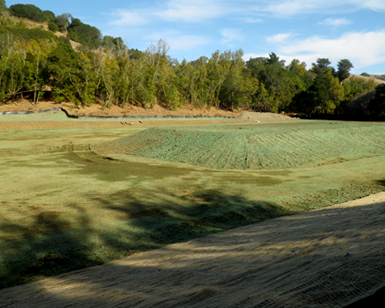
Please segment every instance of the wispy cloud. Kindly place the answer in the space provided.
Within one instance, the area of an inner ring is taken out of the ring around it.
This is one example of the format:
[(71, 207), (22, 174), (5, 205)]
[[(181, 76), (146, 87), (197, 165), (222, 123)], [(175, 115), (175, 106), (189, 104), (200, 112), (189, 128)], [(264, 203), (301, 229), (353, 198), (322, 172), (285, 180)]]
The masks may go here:
[(243, 23), (247, 23), (252, 24), (259, 23), (263, 22), (263, 19), (255, 17), (244, 17), (246, 18), (242, 18), (241, 20)]
[(368, 9), (375, 11), (385, 11), (385, 1), (383, 0), (367, 0), (365, 1), (358, 0), (354, 1), (351, 2), (353, 2), (357, 5), (363, 8)]
[(332, 26), (336, 27), (346, 25), (352, 24), (352, 21), (345, 18), (341, 18), (337, 19), (328, 18), (318, 24), (322, 25), (331, 26)]
[(224, 29), (221, 31), (222, 39), (222, 43), (227, 43), (235, 41), (242, 41), (244, 37), (244, 36), (241, 30), (239, 29)]
[(292, 34), (290, 33), (281, 33), (283, 34), (279, 34), (266, 38), (267, 43), (268, 42), (277, 43), (284, 43), (288, 38), (292, 36)]
[(149, 22), (149, 12), (141, 11), (131, 11), (122, 9), (118, 9), (112, 13), (114, 20), (110, 22), (110, 24), (118, 26), (138, 26), (146, 24)]
[(182, 21), (187, 22), (198, 22), (206, 19), (220, 17), (226, 12), (227, 12), (228, 6), (222, 5), (222, 1), (218, 0), (169, 0), (166, 4), (166, 9), (156, 13), (156, 15), (166, 20)]

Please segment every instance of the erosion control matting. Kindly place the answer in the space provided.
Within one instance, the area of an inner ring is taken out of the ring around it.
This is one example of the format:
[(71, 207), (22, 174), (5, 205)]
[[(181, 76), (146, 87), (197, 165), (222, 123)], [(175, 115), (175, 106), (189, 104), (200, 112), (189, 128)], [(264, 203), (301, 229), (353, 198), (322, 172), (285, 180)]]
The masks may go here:
[(170, 245), (160, 249), (132, 255), (126, 258), (103, 265), (42, 280), (37, 282), (0, 291), (0, 307), (146, 307), (343, 307), (372, 294), (384, 286), (385, 260), (385, 192), (361, 199), (326, 208), (267, 221), (182, 243)]
[(269, 123), (213, 125), (181, 127), (156, 127), (125, 137), (94, 146), (94, 150), (99, 153), (106, 154), (124, 154), (175, 162), (187, 163), (210, 168), (223, 169), (257, 169), (286, 168), (327, 164), (366, 157), (371, 157), (385, 154), (385, 124), (375, 123), (353, 123), (330, 121), (305, 121), (301, 122), (289, 122)]

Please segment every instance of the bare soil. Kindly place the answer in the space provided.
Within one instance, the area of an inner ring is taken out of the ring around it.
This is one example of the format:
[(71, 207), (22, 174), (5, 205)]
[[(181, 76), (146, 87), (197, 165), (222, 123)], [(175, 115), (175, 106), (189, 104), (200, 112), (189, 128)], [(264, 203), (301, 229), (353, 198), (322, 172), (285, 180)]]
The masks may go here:
[(207, 108), (198, 109), (191, 106), (180, 108), (176, 110), (170, 110), (156, 104), (153, 108), (145, 108), (132, 105), (129, 105), (123, 108), (115, 105), (108, 108), (104, 108), (100, 105), (96, 104), (84, 107), (77, 107), (71, 103), (57, 103), (49, 101), (42, 101), (36, 106), (27, 100), (21, 100), (10, 103), (0, 105), (0, 111), (23, 111), (44, 110), (52, 108), (57, 108), (59, 107), (65, 109), (69, 114), (79, 116), (85, 115), (100, 116), (142, 116), (146, 115), (159, 116), (197, 116), (201, 115), (212, 116), (232, 116), (236, 117), (243, 113), (240, 111), (227, 111), (214, 108), (206, 109)]
[(260, 113), (240, 111), (227, 111), (214, 108), (206, 109), (207, 108), (198, 109), (191, 106), (184, 107), (177, 110), (170, 110), (157, 105), (152, 108), (146, 108), (130, 105), (123, 108), (116, 106), (112, 106), (109, 108), (103, 108), (99, 105), (94, 105), (82, 108), (75, 107), (72, 103), (63, 103), (59, 104), (48, 101), (44, 101), (35, 106), (27, 100), (21, 100), (11, 103), (0, 105), (0, 112), (29, 111), (47, 110), (53, 108), (63, 108), (69, 115), (78, 116), (101, 116), (112, 117), (133, 116), (137, 117), (142, 116), (151, 116), (160, 117), (164, 116), (183, 117), (226, 117), (222, 118), (191, 119), (187, 122), (182, 119), (153, 119), (149, 120), (133, 119), (123, 119), (91, 121), (22, 121), (18, 120), (14, 121), (7, 116), (0, 116), (0, 130), (20, 130), (43, 129), (68, 128), (80, 127), (89, 128), (114, 128), (132, 126), (141, 126), (187, 125), (206, 124), (211, 124), (229, 122), (237, 123), (250, 122), (265, 122), (288, 121), (293, 121), (293, 119), (284, 115), (268, 113)]

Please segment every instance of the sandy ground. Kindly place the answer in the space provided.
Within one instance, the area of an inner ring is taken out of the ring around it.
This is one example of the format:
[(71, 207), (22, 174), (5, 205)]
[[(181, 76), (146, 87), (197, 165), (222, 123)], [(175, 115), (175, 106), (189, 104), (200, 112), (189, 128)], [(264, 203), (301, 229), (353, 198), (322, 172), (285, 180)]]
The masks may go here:
[(50, 278), (37, 282), (0, 291), (0, 307), (277, 307), (342, 307), (373, 293), (385, 284), (383, 277), (385, 270), (385, 192), (323, 209), (267, 221), (182, 243), (169, 245), (161, 249), (135, 254), (119, 261)]

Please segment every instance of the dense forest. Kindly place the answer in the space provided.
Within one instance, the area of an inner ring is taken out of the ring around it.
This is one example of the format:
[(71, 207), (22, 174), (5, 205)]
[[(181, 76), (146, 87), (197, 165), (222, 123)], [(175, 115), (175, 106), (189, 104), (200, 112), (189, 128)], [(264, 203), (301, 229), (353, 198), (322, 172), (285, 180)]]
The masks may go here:
[[(361, 119), (385, 119), (385, 85), (376, 86), (373, 80), (349, 76), (353, 65), (348, 59), (341, 59), (337, 64), (337, 69), (333, 68), (328, 58), (320, 58), (307, 70), (306, 64), (295, 59), (287, 64), (272, 52), (269, 57), (252, 58), (245, 62), (242, 50), (221, 52), (216, 50), (209, 58), (203, 56), (196, 60), (179, 62), (167, 56), (168, 44), (162, 40), (142, 51), (127, 48), (122, 39), (102, 35), (99, 30), (66, 13), (56, 16), (52, 11), (44, 11), (31, 4), (18, 4), (7, 7), (4, 0), (0, 0), (0, 103), (6, 103), (22, 97), (30, 99), (36, 106), (41, 98), (59, 102), (68, 101), (80, 106), (99, 104), (106, 108), (112, 105), (125, 106), (129, 104), (141, 105), (149, 109), (156, 104), (161, 104), (173, 110), (189, 103), (197, 107), (215, 107), (225, 109), (240, 109), (264, 112), (282, 112), (312, 116), (333, 115), (340, 118)], [(35, 22), (39, 27), (29, 27), (28, 20)]]

